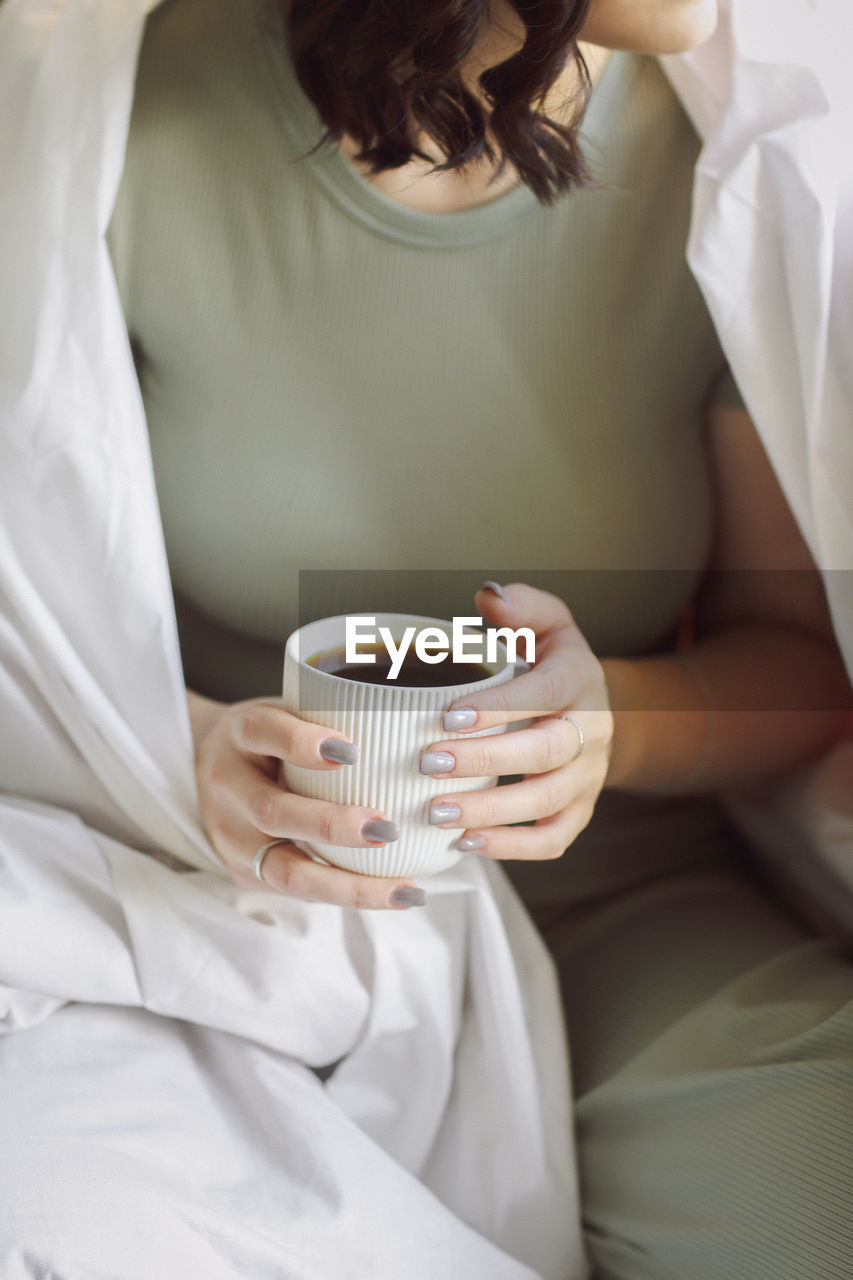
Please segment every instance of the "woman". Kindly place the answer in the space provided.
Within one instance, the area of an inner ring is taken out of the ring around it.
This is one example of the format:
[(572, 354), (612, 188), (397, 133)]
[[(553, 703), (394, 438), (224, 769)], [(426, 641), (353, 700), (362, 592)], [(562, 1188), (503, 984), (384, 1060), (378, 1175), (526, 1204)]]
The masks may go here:
[[(561, 62), (586, 14), (538, 5), (536, 19), (462, 9), (459, 34), (415, 13), (420, 64), (456, 54), (450, 111), (440, 75), (421, 108), (434, 127), (407, 158), (403, 139), (331, 111), (327, 49), (340, 58), (368, 37), (360, 85), (381, 84), (371, 45), (402, 80), (413, 39), (399, 14), (347, 29), (336, 7), (291, 10), (288, 35), (302, 78), (340, 139), (340, 151), (297, 167), (275, 140), (303, 154), (317, 139), (275, 33), (239, 16), (177, 0), (154, 13), (143, 48), (127, 166), (109, 237), (145, 396), (189, 681), (202, 818), (234, 877), (249, 884), (254, 853), (272, 841), (260, 868), (266, 885), (295, 897), (370, 908), (417, 903), (415, 886), (360, 879), (313, 863), (285, 837), (368, 841), (394, 815), (334, 811), (287, 796), (272, 781), (279, 758), (324, 768), (324, 732), (296, 723), (270, 701), (280, 638), (295, 620), (294, 592), (270, 609), (270, 583), (291, 581), (300, 564), (347, 568), (386, 562), (392, 539), (399, 568), (456, 568), (468, 564), (535, 565), (545, 586), (564, 585), (570, 606), (520, 583), (476, 597), (488, 621), (537, 629), (540, 663), (514, 687), (509, 717), (540, 722), (488, 745), (453, 743), (454, 775), (528, 774), (493, 794), (455, 797), (460, 813), (437, 812), (477, 854), (506, 860), (561, 962), (579, 1093), (580, 1152), (589, 1246), (602, 1276), (839, 1275), (850, 1171), (835, 1133), (803, 1152), (802, 1133), (843, 1115), (849, 1080), (851, 970), (751, 883), (742, 851), (713, 806), (677, 799), (775, 775), (814, 755), (838, 734), (847, 690), (808, 558), (744, 413), (716, 390), (722, 358), (679, 257), (695, 144), (656, 72), (628, 59), (601, 67), (586, 124), (599, 189), (573, 193), (540, 210), (518, 176), (548, 197), (583, 175), (573, 136), (553, 130), (552, 149), (514, 114), (517, 73), (530, 100), (545, 91), (570, 123), (583, 87), (575, 61)], [(596, 45), (661, 53), (687, 47), (711, 31), (713, 6), (663, 3), (634, 11), (598, 0), (581, 30)], [(694, 650), (675, 657), (669, 636), (708, 566), (747, 571), (703, 579)], [(805, 999), (801, 1020), (763, 1034), (769, 1007), (812, 985), (832, 1010)], [(442, 579), (434, 606), (420, 582), (405, 607), (448, 614), (469, 609)], [(291, 407), (284, 470), (263, 481), (285, 392)], [(313, 475), (338, 503), (324, 523), (297, 506)], [(526, 442), (512, 478), (535, 498), (534, 514), (506, 481), (508, 446), (521, 428)], [(444, 131), (477, 160), (434, 174)], [(507, 708), (484, 695), (466, 700), (478, 727), (507, 720)], [(502, 109), (477, 137), (477, 101), (489, 92)], [(259, 465), (235, 469), (248, 419)], [(766, 1177), (790, 1150), (797, 1150), (796, 1178)], [(263, 349), (271, 332), (281, 344), (284, 376)], [(389, 449), (388, 399), (395, 421), (412, 417)], [(428, 490), (420, 505), (409, 480), (416, 467)], [(769, 570), (795, 570), (780, 593)], [(815, 1210), (827, 1216), (817, 1240), (810, 1235)], [(569, 283), (556, 274), (576, 246)], [(807, 1184), (834, 1183), (812, 1203)], [(369, 155), (375, 137), (398, 150)], [(365, 184), (351, 166), (379, 169)], [(277, 203), (287, 234), (273, 234)]]

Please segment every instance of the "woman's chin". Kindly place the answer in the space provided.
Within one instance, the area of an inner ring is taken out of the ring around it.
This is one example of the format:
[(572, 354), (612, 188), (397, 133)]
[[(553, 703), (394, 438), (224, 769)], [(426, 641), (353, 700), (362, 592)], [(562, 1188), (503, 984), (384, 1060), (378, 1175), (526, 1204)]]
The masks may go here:
[(718, 0), (593, 0), (589, 17), (583, 29), (581, 39), (609, 48), (656, 55), (685, 53), (705, 42), (715, 31), (718, 19)]
[(668, 38), (667, 47), (658, 48), (655, 52), (661, 54), (673, 54), (687, 52), (699, 46), (712, 36), (717, 27), (718, 17), (718, 0), (689, 0), (681, 6), (685, 11), (678, 15), (674, 14), (670, 30), (665, 31)]

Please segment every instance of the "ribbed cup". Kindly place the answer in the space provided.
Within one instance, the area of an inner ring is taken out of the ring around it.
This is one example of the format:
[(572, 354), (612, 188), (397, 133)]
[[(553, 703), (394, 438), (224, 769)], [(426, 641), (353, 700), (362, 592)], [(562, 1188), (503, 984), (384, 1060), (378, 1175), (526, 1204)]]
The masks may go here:
[[(307, 659), (345, 645), (345, 615), (313, 622), (290, 635), (285, 651), (283, 693), (286, 710), (306, 720), (338, 730), (361, 748), (356, 764), (322, 772), (284, 764), (283, 777), (289, 790), (308, 797), (375, 808), (400, 825), (400, 840), (380, 847), (346, 847), (310, 841), (310, 847), (327, 861), (351, 871), (380, 876), (416, 876), (437, 873), (455, 864), (462, 855), (455, 846), (462, 830), (444, 830), (428, 825), (429, 802), (436, 797), (494, 786), (497, 778), (448, 778), (422, 775), (418, 769), (421, 754), (431, 743), (460, 736), (442, 731), (441, 714), (462, 695), (499, 685), (514, 677), (514, 668), (500, 645), (498, 663), (482, 663), (492, 674), (486, 679), (460, 685), (417, 688), (394, 684), (368, 684), (329, 674), (307, 664)], [(400, 614), (375, 615), (376, 627), (387, 626), (398, 644), (406, 627), (438, 627), (451, 637), (451, 624), (444, 620)], [(465, 737), (503, 732), (502, 726)]]

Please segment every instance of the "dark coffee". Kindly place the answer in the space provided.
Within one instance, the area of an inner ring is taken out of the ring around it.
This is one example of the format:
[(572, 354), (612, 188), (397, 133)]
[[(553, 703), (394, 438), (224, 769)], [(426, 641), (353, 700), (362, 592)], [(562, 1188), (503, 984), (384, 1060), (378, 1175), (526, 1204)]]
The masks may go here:
[(346, 661), (346, 648), (342, 647), (319, 653), (308, 659), (308, 664), (326, 673), (362, 683), (383, 684), (412, 687), (439, 687), (460, 685), (484, 680), (494, 674), (483, 665), (475, 662), (455, 663), (448, 654), (440, 663), (430, 664), (422, 662), (418, 657), (413, 646), (408, 649), (395, 679), (389, 679), (392, 663), (385, 644), (359, 644), (359, 654), (376, 654), (376, 661), (371, 664), (351, 664)]

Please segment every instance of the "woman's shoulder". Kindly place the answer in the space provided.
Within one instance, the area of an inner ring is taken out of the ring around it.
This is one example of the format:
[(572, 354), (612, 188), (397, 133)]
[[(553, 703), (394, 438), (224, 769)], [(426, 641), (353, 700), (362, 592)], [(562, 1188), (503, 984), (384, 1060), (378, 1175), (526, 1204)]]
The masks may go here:
[(630, 52), (615, 52), (609, 58), (591, 98), (582, 130), (582, 135), (595, 176), (602, 185), (634, 190), (637, 184), (658, 177), (664, 170), (685, 169), (691, 174), (700, 149), (700, 139), (658, 61), (649, 55)]
[(262, 0), (161, 0), (147, 16), (140, 54), (140, 70), (149, 73), (155, 68), (161, 82), (180, 73), (183, 92), (189, 97), (202, 86), (209, 90), (218, 85), (224, 91), (240, 70), (242, 64), (253, 59), (257, 43), (257, 33), (261, 28), (271, 34), (279, 29), (271, 6)]

